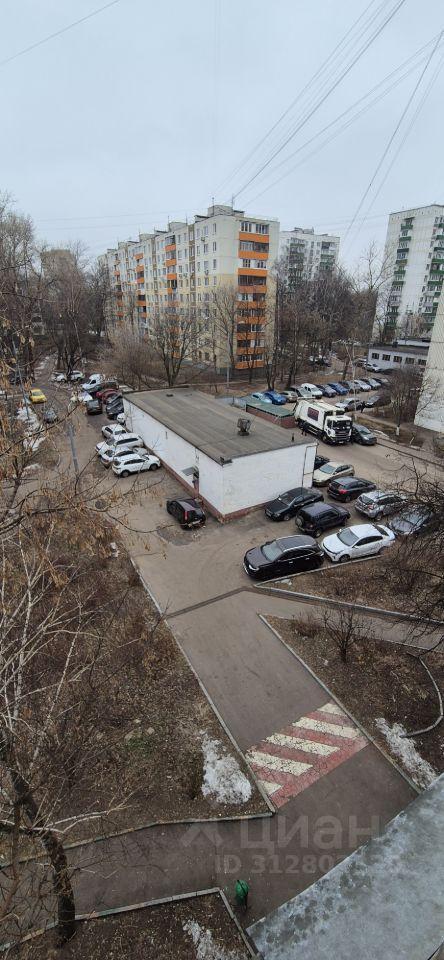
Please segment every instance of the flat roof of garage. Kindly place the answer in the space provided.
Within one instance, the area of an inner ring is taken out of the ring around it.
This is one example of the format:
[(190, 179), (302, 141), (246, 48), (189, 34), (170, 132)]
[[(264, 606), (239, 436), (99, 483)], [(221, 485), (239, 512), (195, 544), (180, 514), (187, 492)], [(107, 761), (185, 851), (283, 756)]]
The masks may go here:
[(298, 434), (292, 442), (292, 432), (283, 428), (255, 417), (251, 418), (251, 427), (249, 435), (239, 435), (237, 426), (238, 418), (245, 415), (245, 411), (238, 407), (220, 403), (212, 397), (202, 392), (186, 388), (173, 388), (161, 390), (136, 392), (125, 395), (125, 400), (130, 402), (153, 417), (189, 443), (216, 461), (233, 459), (245, 456), (315, 442), (300, 439)]

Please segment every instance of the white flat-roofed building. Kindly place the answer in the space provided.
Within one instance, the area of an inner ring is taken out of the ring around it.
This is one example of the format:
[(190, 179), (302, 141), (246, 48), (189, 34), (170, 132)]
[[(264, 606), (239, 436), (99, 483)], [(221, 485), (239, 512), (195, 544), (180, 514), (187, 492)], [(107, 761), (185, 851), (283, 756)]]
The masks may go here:
[(213, 514), (223, 520), (238, 516), (273, 499), (286, 489), (311, 485), (316, 447), (315, 440), (301, 439), (290, 431), (257, 418), (252, 418), (249, 434), (239, 433), (238, 420), (246, 413), (238, 408), (221, 403), (206, 394), (186, 388), (136, 392), (124, 395), (124, 409), (128, 428), (139, 435), (145, 443), (189, 492), (200, 497)]

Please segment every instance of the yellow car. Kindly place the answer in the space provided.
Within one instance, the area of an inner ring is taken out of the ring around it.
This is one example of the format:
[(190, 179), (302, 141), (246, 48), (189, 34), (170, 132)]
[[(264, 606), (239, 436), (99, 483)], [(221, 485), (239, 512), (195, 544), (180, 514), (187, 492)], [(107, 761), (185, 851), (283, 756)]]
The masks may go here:
[(46, 402), (46, 397), (42, 390), (38, 389), (32, 389), (29, 394), (29, 400), (33, 403), (42, 403)]

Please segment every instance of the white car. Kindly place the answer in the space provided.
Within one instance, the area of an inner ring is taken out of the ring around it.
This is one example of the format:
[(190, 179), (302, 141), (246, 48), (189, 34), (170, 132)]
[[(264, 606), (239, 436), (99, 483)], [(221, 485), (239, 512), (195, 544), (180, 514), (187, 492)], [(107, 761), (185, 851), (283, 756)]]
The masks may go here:
[(132, 448), (128, 446), (124, 446), (118, 447), (114, 445), (106, 445), (99, 455), (101, 463), (107, 468), (111, 466), (115, 458), (119, 457), (121, 455), (129, 454), (133, 452), (138, 453), (146, 452), (144, 448)]
[(119, 423), (114, 424), (110, 423), (102, 427), (101, 431), (103, 436), (108, 443), (110, 440), (115, 438), (120, 435), (127, 432), (125, 427)]
[(280, 392), (282, 393), (281, 394), (286, 397), (287, 402), (295, 402), (299, 399), (298, 395), (295, 391), (291, 390), (284, 390)]
[(332, 480), (344, 476), (354, 476), (354, 467), (350, 464), (343, 464), (334, 461), (328, 460), (323, 466), (313, 471), (313, 486), (326, 486)]
[(51, 381), (57, 383), (66, 382), (67, 379), (66, 374), (62, 373), (55, 373), (51, 375)]
[(104, 456), (106, 453), (106, 462), (108, 466), (109, 464), (108, 450), (114, 450), (113, 456), (117, 455), (123, 448), (126, 451), (136, 448), (144, 447), (143, 441), (137, 434), (125, 432), (110, 441), (102, 441), (96, 444), (96, 451), (98, 455), (104, 463)]
[(83, 380), (84, 376), (82, 372), (78, 370), (73, 370), (69, 376), (69, 380), (72, 382), (78, 382)]
[(387, 527), (377, 524), (359, 524), (343, 528), (336, 534), (328, 536), (323, 540), (322, 545), (324, 552), (334, 563), (347, 561), (379, 554), (382, 549), (392, 545), (395, 539), (394, 533)]
[(313, 399), (322, 398), (323, 394), (321, 389), (314, 384), (307, 382), (303, 383), (297, 388), (299, 396), (305, 399)]
[(352, 382), (356, 385), (356, 389), (362, 391), (369, 391), (372, 389), (369, 383), (365, 382), (364, 380), (356, 379)]
[(133, 473), (138, 473), (150, 470), (157, 470), (161, 465), (160, 459), (150, 454), (138, 450), (134, 450), (128, 453), (122, 453), (114, 457), (112, 464), (112, 470), (117, 476), (126, 477)]
[(382, 371), (382, 369), (377, 363), (369, 362), (367, 361), (364, 365), (366, 370), (368, 370), (373, 372), (377, 372), (377, 373)]

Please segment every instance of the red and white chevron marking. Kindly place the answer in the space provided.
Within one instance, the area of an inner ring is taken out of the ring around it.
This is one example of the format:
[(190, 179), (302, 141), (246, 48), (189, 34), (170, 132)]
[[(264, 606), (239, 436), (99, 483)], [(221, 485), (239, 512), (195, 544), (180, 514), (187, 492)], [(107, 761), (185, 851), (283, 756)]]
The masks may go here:
[(266, 792), (272, 799), (274, 805), (278, 808), (359, 751), (368, 744), (367, 739), (361, 735), (357, 727), (335, 702), (330, 701), (323, 706), (299, 719), (282, 730), (268, 737), (259, 744), (248, 751), (246, 755), (251, 766)]

